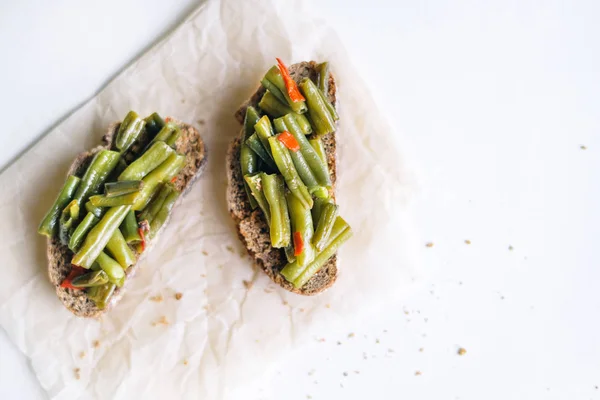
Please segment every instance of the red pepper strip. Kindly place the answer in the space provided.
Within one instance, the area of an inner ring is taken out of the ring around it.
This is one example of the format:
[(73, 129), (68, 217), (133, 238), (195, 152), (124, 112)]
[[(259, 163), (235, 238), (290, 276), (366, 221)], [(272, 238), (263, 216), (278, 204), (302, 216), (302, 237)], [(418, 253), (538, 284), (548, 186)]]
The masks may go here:
[(144, 234), (144, 228), (138, 228), (138, 232), (141, 238), (141, 242), (140, 244), (142, 253), (144, 250), (145, 252), (146, 242)]
[(167, 123), (171, 121), (171, 117), (166, 117), (165, 120), (166, 124)]
[(294, 232), (293, 238), (294, 246), (294, 256), (297, 256), (301, 254), (303, 250), (304, 246), (303, 240), (300, 232)]
[(60, 287), (65, 288), (73, 289), (77, 290), (81, 290), (83, 288), (74, 287), (72, 284), (72, 280), (78, 276), (79, 276), (83, 274), (87, 271), (86, 269), (79, 266), (73, 265), (72, 264), (72, 268), (68, 276), (61, 282)]
[(287, 68), (280, 58), (276, 58), (278, 65), (280, 71), (284, 81), (288, 94), (290, 98), (293, 102), (305, 101), (305, 99), (299, 90), (295, 81), (291, 77)]
[(175, 183), (176, 179), (177, 181), (177, 176), (176, 176), (172, 178), (170, 182), (173, 183)]
[(278, 140), (285, 145), (285, 147), (295, 152), (296, 152), (300, 149), (300, 145), (296, 139), (293, 135), (286, 131), (283, 132), (277, 136)]

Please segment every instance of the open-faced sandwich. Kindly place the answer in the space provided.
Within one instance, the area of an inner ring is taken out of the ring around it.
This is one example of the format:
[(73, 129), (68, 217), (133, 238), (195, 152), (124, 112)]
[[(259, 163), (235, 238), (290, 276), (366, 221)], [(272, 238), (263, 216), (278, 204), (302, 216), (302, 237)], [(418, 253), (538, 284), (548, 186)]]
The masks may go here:
[(230, 213), (236, 224), (239, 236), (256, 264), (265, 271), (272, 280), (287, 290), (304, 295), (314, 295), (330, 287), (337, 278), (338, 270), (336, 253), (339, 247), (353, 235), (346, 221), (339, 216), (334, 192), (336, 180), (336, 131), (338, 116), (336, 109), (336, 87), (334, 78), (329, 72), (328, 63), (303, 62), (286, 67), (278, 58), (278, 64), (267, 71), (258, 90), (236, 113), (236, 117), (243, 126), (240, 134), (230, 145), (227, 159), (228, 181), (227, 199)]
[(168, 118), (164, 120), (155, 113), (144, 119), (133, 111), (128, 113), (123, 122), (112, 124), (103, 138), (103, 144), (78, 156), (69, 169), (67, 178), (54, 203), (38, 227), (38, 232), (47, 236), (48, 271), (50, 280), (55, 287), (58, 296), (65, 306), (77, 316), (96, 317), (106, 311), (122, 297), (127, 281), (133, 277), (140, 259), (165, 225), (181, 194), (190, 188), (206, 163), (206, 150), (199, 132), (190, 125)]

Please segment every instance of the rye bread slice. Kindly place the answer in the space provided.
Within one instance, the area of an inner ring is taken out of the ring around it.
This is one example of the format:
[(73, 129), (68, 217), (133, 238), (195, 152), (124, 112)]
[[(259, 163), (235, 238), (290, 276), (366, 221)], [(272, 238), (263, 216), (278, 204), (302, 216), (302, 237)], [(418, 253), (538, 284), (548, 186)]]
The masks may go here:
[[(169, 221), (167, 220), (155, 237), (148, 244), (144, 253), (140, 254), (136, 253), (136, 263), (129, 267), (126, 272), (127, 277), (124, 286), (116, 289), (109, 303), (105, 309), (99, 309), (83, 290), (76, 290), (64, 288), (59, 286), (71, 270), (71, 260), (74, 253), (56, 239), (48, 239), (47, 247), (48, 265), (48, 272), (51, 283), (55, 286), (57, 295), (64, 305), (74, 314), (81, 317), (99, 317), (116, 305), (122, 297), (129, 282), (136, 272), (139, 265), (140, 258), (148, 252), (153, 243), (157, 240)], [(174, 185), (181, 193), (174, 208), (175, 209), (186, 193), (201, 173), (206, 163), (206, 148), (198, 130), (190, 125), (171, 119), (181, 128), (182, 134), (175, 144), (177, 152), (186, 156), (186, 164), (177, 176)], [(102, 144), (89, 151), (78, 155), (68, 171), (68, 175), (73, 174), (81, 177), (85, 172), (94, 155), (103, 149), (110, 149), (119, 127), (121, 123), (112, 123), (102, 139)], [(148, 138), (142, 136), (136, 146), (142, 147), (147, 144)]]
[[(252, 210), (244, 188), (244, 183), (239, 160), (241, 143), (244, 134), (243, 127), (240, 135), (232, 140), (228, 150), (227, 159), (227, 175), (228, 179), (227, 194), (227, 199), (229, 211), (236, 225), (239, 237), (257, 266), (261, 268), (273, 281), (285, 289), (303, 295), (315, 295), (330, 287), (335, 281), (338, 275), (337, 260), (337, 255), (332, 256), (318, 273), (313, 276), (302, 288), (297, 289), (282, 276), (280, 272), (287, 262), (283, 249), (272, 248), (270, 240), (269, 228), (262, 212), (259, 208)], [(334, 190), (336, 181), (336, 133), (334, 132), (322, 137), (327, 157), (327, 161)], [(317, 77), (317, 62), (311, 61), (294, 64), (289, 67), (290, 74), (296, 82), (300, 82), (303, 78), (308, 77), (314, 81)], [(243, 125), (246, 110), (248, 106), (257, 106), (265, 91), (261, 85), (247, 102), (243, 104), (235, 114), (236, 119)], [(330, 75), (328, 97), (329, 101), (336, 107), (336, 89), (334, 76)]]

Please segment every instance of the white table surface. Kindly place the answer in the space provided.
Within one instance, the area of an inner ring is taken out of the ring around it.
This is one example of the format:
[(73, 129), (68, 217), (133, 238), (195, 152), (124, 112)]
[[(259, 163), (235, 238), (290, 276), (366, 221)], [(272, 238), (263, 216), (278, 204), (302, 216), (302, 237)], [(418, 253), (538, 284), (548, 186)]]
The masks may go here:
[[(391, 304), (363, 321), (347, 323), (343, 331), (329, 333), (283, 363), (264, 385), (264, 399), (600, 399), (600, 289), (600, 268), (597, 242), (600, 231), (600, 36), (600, 1), (413, 1), (328, 1), (317, 6), (337, 29), (357, 67), (382, 108), (397, 127), (404, 152), (418, 168), (422, 192), (415, 205), (424, 247), (424, 266), (431, 274), (423, 290), (400, 304)], [(21, 0), (0, 2), (0, 107), (2, 118), (0, 164), (2, 168), (99, 89), (195, 7), (195, 1), (115, 0), (101, 2)], [(40, 399), (45, 398), (25, 360), (0, 330), (0, 399)], [(460, 346), (468, 352), (461, 357), (456, 353)]]

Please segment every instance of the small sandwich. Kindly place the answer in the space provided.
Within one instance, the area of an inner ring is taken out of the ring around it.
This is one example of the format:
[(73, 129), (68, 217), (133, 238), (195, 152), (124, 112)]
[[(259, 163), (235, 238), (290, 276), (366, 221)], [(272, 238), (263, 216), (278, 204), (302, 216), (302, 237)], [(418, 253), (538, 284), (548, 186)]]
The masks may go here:
[(275, 282), (287, 290), (304, 295), (313, 295), (322, 292), (334, 283), (338, 274), (337, 251), (352, 235), (351, 227), (339, 214), (335, 198), (336, 168), (336, 133), (338, 117), (336, 109), (336, 87), (334, 78), (329, 72), (328, 63), (303, 62), (287, 67), (277, 58), (278, 65), (269, 69), (261, 81), (261, 85), (248, 101), (236, 112), (236, 118), (243, 125), (240, 135), (230, 143), (227, 159), (228, 183), (227, 196), (228, 208), (238, 230), (238, 235), (256, 264)]
[(166, 225), (174, 207), (200, 174), (206, 162), (206, 150), (199, 132), (192, 126), (169, 118), (163, 119), (156, 112), (144, 119), (131, 110), (122, 122), (112, 124), (102, 139), (102, 144), (89, 151), (78, 155), (69, 169), (66, 180), (54, 203), (38, 227), (38, 233), (47, 236), (48, 273), (51, 282), (56, 288), (57, 296), (70, 311), (80, 317), (98, 317), (117, 303), (124, 293), (127, 282), (134, 276), (140, 257), (144, 255)]

